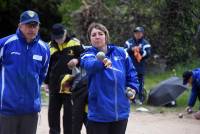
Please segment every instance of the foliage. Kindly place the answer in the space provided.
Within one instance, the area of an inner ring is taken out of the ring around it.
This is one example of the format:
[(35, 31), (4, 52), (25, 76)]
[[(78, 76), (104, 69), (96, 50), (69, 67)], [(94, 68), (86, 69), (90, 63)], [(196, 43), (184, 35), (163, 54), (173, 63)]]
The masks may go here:
[[(41, 19), (41, 35), (44, 40), (49, 41), (50, 29), (53, 24), (62, 21), (67, 27), (69, 32), (75, 33), (82, 42), (83, 44), (87, 44), (87, 29), (90, 23), (94, 22), (99, 22), (104, 24), (110, 32), (112, 42), (123, 46), (124, 42), (129, 38), (132, 37), (133, 29), (137, 26), (143, 26), (145, 29), (145, 35), (152, 45), (153, 55), (157, 55), (161, 58), (167, 61), (167, 65), (172, 68), (176, 63), (183, 62), (183, 64), (186, 60), (195, 56), (200, 56), (200, 49), (199, 45), (200, 39), (200, 0), (46, 0), (48, 1), (42, 0), (0, 0), (0, 11), (1, 19), (0, 17), (1, 31), (1, 37), (8, 35), (15, 32), (19, 19), (20, 13), (28, 9), (35, 10), (39, 15)], [(153, 57), (149, 62), (159, 62), (157, 61), (153, 61)]]
[(192, 15), (193, 5), (195, 4), (194, 1), (190, 0), (180, 0), (182, 1), (176, 0), (168, 0), (163, 3), (163, 7), (160, 11), (160, 28), (159, 32), (160, 36), (160, 44), (164, 46), (160, 48), (160, 49), (163, 55), (164, 54), (168, 64), (173, 65), (178, 62), (182, 62), (186, 60), (187, 59), (192, 57), (192, 55), (196, 53), (196, 48), (192, 40), (195, 34), (196, 22), (192, 20)]
[[(132, 36), (133, 32), (133, 28), (137, 26), (143, 26), (145, 29), (147, 37), (152, 45), (152, 49), (154, 54), (158, 54), (162, 58), (166, 59), (168, 67), (172, 67), (174, 65), (178, 62), (185, 62), (185, 60), (192, 57), (197, 54), (200, 50), (198, 46), (197, 39), (200, 34), (198, 36), (197, 28), (200, 22), (199, 18), (200, 10), (200, 4), (199, 0), (133, 0), (113, 0), (109, 1), (103, 0), (83, 0), (78, 2), (77, 6), (75, 6), (75, 2), (70, 1), (71, 3), (70, 5), (71, 9), (62, 7), (68, 7), (65, 2), (61, 7), (63, 13), (68, 13), (67, 18), (65, 15), (64, 23), (67, 24), (74, 29), (74, 31), (84, 44), (87, 43), (86, 33), (88, 27), (91, 22), (99, 22), (104, 24), (109, 29), (111, 37), (112, 42), (123, 45), (126, 40)], [(200, 32), (200, 26), (199, 28), (199, 34)], [(68, 2), (69, 0), (64, 1)], [(80, 3), (81, 5), (79, 9)]]
[(62, 21), (67, 27), (67, 31), (68, 29), (71, 33), (73, 28), (74, 30), (73, 19), (73, 15), (72, 17), (73, 12), (80, 8), (81, 4), (81, 1), (79, 0), (64, 0), (60, 6), (59, 5), (59, 10), (62, 15)]
[(26, 10), (33, 10), (37, 12), (39, 14), (41, 22), (41, 35), (44, 40), (48, 41), (49, 39), (49, 37), (50, 29), (53, 23), (62, 21), (61, 20), (61, 16), (59, 12), (58, 11), (58, 5), (63, 1), (61, 0), (14, 0), (16, 1), (10, 0), (0, 0), (0, 13), (1, 19), (0, 17), (1, 31), (3, 31), (3, 34), (2, 32), (1, 37), (8, 35), (15, 32), (17, 25), (19, 22), (19, 17), (22, 12)]

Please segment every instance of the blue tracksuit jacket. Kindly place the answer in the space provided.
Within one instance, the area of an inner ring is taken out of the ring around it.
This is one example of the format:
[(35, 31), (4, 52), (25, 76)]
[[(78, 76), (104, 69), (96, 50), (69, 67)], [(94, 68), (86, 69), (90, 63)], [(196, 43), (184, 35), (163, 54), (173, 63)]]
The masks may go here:
[(138, 83), (137, 74), (132, 64), (131, 60), (126, 51), (122, 48), (117, 47), (113, 45), (108, 45), (108, 52), (106, 53), (106, 57), (111, 60), (113, 66), (109, 68), (105, 68), (103, 62), (96, 58), (96, 54), (99, 52), (96, 48), (92, 47), (88, 49), (82, 54), (81, 59), (81, 66), (86, 70), (88, 77), (89, 98), (88, 99), (88, 119), (92, 121), (101, 122), (111, 122), (126, 119), (128, 119), (130, 108), (130, 103), (128, 98), (126, 95), (126, 87), (130, 87), (138, 92)]
[(195, 69), (191, 72), (193, 73), (192, 77), (193, 79), (192, 84), (192, 88), (190, 96), (188, 102), (188, 106), (193, 107), (195, 104), (197, 97), (200, 99), (200, 68), (196, 68), (198, 69)]
[(36, 37), (35, 40), (28, 44), (25, 39), (23, 35), (18, 28), (16, 34), (11, 35), (7, 37), (0, 39), (0, 114), (5, 115), (15, 115), (35, 113), (40, 111), (41, 98), (40, 95), (40, 88), (43, 81), (47, 72), (49, 61), (50, 56), (50, 52), (48, 47), (46, 43), (39, 39), (39, 36)]

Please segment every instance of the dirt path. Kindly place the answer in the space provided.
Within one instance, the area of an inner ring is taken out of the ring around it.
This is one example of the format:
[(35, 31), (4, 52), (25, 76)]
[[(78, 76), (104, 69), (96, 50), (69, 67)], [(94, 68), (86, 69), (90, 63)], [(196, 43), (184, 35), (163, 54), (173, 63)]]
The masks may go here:
[[(126, 134), (199, 134), (200, 132), (200, 120), (196, 120), (191, 116), (193, 115), (183, 115), (185, 116), (181, 119), (177, 117), (178, 113), (173, 112), (173, 113), (152, 114), (150, 113), (133, 112), (130, 116), (127, 129)], [(47, 107), (43, 107), (39, 121), (37, 134), (48, 134), (48, 130), (47, 113)], [(84, 129), (82, 133), (83, 134), (85, 134)]]

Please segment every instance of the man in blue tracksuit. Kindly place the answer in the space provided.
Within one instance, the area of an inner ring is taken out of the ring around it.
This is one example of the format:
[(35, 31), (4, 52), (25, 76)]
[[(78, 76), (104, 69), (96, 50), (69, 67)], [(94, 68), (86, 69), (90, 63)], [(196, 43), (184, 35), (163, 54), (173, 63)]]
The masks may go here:
[(38, 112), (40, 112), (41, 108), (41, 101), (40, 88), (42, 83), (45, 78), (47, 72), (50, 56), (50, 52), (48, 47), (46, 43), (41, 40), (38, 34), (40, 21), (37, 13), (33, 11), (29, 10), (22, 13), (20, 17), (20, 21), (16, 33), (6, 37), (0, 39), (0, 134), (35, 134), (36, 132), (38, 116)]
[(134, 29), (134, 33), (132, 38), (128, 39), (125, 43), (125, 47), (128, 53), (132, 60), (134, 66), (135, 66), (138, 76), (139, 84), (139, 94), (138, 92), (139, 99), (139, 103), (142, 104), (144, 100), (143, 92), (144, 84), (145, 65), (145, 61), (149, 56), (151, 52), (151, 46), (147, 40), (145, 39), (144, 38), (144, 28), (142, 27), (137, 27)]
[(188, 102), (188, 107), (186, 109), (188, 113), (192, 112), (192, 108), (195, 104), (197, 97), (200, 101), (200, 68), (197, 68), (191, 71), (185, 71), (183, 74), (183, 83), (185, 86), (188, 82), (192, 87), (192, 88), (190, 96)]

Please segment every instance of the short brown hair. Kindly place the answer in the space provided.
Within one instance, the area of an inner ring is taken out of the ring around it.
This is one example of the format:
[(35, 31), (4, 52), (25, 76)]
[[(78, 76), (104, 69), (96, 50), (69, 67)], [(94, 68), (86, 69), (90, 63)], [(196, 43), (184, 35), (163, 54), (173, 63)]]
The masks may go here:
[(102, 24), (93, 22), (93, 23), (90, 24), (87, 31), (87, 37), (89, 42), (90, 40), (91, 32), (93, 29), (94, 28), (98, 29), (104, 32), (105, 34), (106, 39), (106, 43), (109, 43), (110, 42), (110, 38), (109, 33), (106, 27)]

